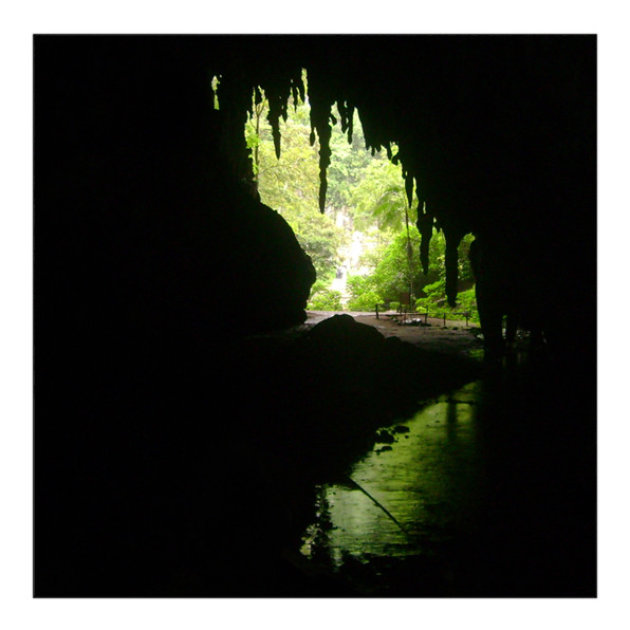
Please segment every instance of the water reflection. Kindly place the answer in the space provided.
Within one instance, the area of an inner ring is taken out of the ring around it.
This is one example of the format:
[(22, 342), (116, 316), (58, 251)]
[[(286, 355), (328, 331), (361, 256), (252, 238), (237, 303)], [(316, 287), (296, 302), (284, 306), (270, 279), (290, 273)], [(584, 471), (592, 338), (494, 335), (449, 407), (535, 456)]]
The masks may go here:
[(338, 568), (348, 556), (359, 560), (375, 556), (395, 557), (429, 553), (435, 545), (473, 527), (477, 519), (482, 488), (482, 472), (480, 448), (476, 433), (476, 405), (480, 384), (474, 381), (452, 395), (443, 397), (425, 407), (409, 420), (403, 423), (397, 432), (392, 430), (395, 439), (391, 450), (384, 450), (381, 443), (355, 464), (346, 482), (320, 486), (316, 519), (305, 531), (301, 551), (306, 557), (325, 559)]

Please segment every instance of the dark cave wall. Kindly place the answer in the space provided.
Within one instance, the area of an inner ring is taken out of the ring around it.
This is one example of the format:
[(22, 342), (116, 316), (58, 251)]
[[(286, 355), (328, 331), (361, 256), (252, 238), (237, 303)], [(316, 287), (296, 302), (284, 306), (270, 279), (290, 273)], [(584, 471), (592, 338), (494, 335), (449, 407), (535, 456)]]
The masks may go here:
[(46, 297), (64, 309), (63, 299), (93, 305), (89, 317), (102, 316), (111, 306), (110, 323), (147, 316), (146, 327), (177, 325), (185, 329), (199, 320), (217, 318), (217, 307), (234, 310), (234, 329), (240, 312), (247, 308), (251, 331), (300, 322), (313, 278), (312, 265), (303, 255), (283, 220), (243, 193), (225, 162), (217, 113), (213, 112), (209, 83), (212, 70), (212, 45), (201, 53), (194, 42), (176, 44), (172, 39), (116, 38), (38, 38), (35, 49), (35, 160), (36, 242), (39, 264), (36, 290), (44, 307)]
[[(226, 375), (225, 363), (235, 337), (301, 323), (314, 271), (285, 221), (245, 191), (225, 159), (219, 115), (212, 111), (210, 82), (216, 57), (210, 39), (201, 54), (196, 41), (116, 37), (36, 37), (35, 42), (34, 280), (35, 454), (35, 593), (41, 595), (173, 594), (167, 589), (188, 557), (208, 557), (197, 531), (211, 532), (220, 526), (208, 507), (208, 479), (223, 475), (238, 479), (223, 426), (242, 391), (235, 392), (234, 374)], [(214, 445), (222, 445), (220, 463), (214, 469), (208, 455)], [(231, 501), (216, 488), (210, 500)]]

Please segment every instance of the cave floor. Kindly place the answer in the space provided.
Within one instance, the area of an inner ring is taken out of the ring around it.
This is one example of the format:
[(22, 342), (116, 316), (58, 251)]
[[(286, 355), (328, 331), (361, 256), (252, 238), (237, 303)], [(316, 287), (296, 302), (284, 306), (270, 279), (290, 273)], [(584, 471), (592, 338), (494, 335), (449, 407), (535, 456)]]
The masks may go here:
[[(499, 362), (484, 362), (475, 329), (401, 326), (368, 313), (352, 314), (356, 322), (374, 326), (386, 339), (344, 317), (316, 330), (332, 313), (310, 313), (305, 323), (287, 331), (236, 339), (221, 355), (182, 373), (185, 384), (156, 394), (149, 378), (147, 398), (156, 402), (142, 434), (126, 434), (130, 447), (116, 446), (117, 458), (99, 484), (71, 472), (63, 477), (65, 502), (45, 504), (51, 526), (40, 546), (43, 592), (53, 596), (268, 597), (591, 597), (596, 594), (596, 434), (593, 384), (583, 365), (566, 365), (519, 350)], [(86, 448), (83, 439), (80, 450), (92, 459), (97, 448)], [(53, 520), (61, 509), (76, 519)], [(95, 445), (108, 437), (101, 432), (92, 438)], [(145, 456), (140, 462), (134, 444)]]
[[(383, 426), (374, 445), (362, 453), (342, 477), (316, 485), (312, 516), (298, 541), (284, 549), (292, 565), (317, 584), (316, 595), (387, 597), (547, 597), (595, 596), (595, 435), (591, 404), (572, 391), (570, 379), (560, 377), (546, 361), (539, 363), (522, 352), (484, 371), (481, 377), (448, 393), (423, 402), (414, 413), (394, 426)], [(373, 325), (385, 336), (396, 336), (423, 349), (480, 357), (480, 343), (471, 329), (401, 326), (370, 314), (352, 314), (358, 322)], [(308, 328), (326, 317), (324, 313), (311, 313), (304, 326)]]
[[(387, 314), (381, 314), (378, 319), (373, 312), (349, 312), (356, 322), (372, 326), (386, 337), (398, 337), (403, 341), (426, 350), (449, 354), (456, 354), (479, 357), (482, 344), (478, 337), (480, 330), (477, 325), (463, 321), (447, 320), (445, 327), (442, 319), (437, 318), (428, 318), (428, 326), (416, 325), (400, 325)], [(301, 329), (307, 329), (340, 312), (309, 311), (307, 319)]]

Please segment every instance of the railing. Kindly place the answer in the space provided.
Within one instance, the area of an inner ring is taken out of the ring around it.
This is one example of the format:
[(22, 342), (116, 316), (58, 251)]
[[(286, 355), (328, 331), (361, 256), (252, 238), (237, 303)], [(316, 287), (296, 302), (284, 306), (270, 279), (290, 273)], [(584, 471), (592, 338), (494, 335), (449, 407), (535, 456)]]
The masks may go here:
[[(393, 313), (386, 312), (378, 309), (384, 308), (384, 304), (375, 304), (375, 311), (376, 319), (380, 319), (380, 315), (384, 315), (386, 317), (399, 319), (400, 323), (405, 324), (411, 319), (417, 317), (424, 318), (424, 325), (428, 325), (428, 319), (443, 319), (443, 327), (446, 327), (447, 317), (447, 313), (443, 311), (437, 316), (434, 313), (432, 316), (427, 308), (425, 312), (421, 313), (411, 310), (403, 305), (401, 305), (397, 311)], [(463, 317), (465, 320), (465, 326), (468, 327), (468, 323), (471, 318), (471, 314), (468, 310), (463, 312), (450, 312), (449, 315), (457, 315)]]

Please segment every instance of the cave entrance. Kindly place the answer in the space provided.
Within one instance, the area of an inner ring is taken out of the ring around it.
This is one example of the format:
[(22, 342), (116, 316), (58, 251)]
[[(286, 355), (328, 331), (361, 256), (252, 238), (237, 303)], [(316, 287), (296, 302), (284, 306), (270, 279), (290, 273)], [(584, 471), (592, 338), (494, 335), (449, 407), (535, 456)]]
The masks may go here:
[[(351, 130), (342, 131), (339, 112), (335, 110), (330, 139), (331, 162), (327, 170), (327, 189), (324, 213), (319, 212), (319, 140), (312, 132), (307, 89), (303, 98), (289, 97), (286, 120), (280, 120), (281, 154), (276, 156), (272, 127), (268, 119), (269, 105), (264, 91), (260, 88), (253, 94), (252, 109), (245, 126), (245, 137), (251, 157), (254, 180), (262, 202), (275, 210), (288, 222), (305, 252), (310, 256), (318, 274), (306, 308), (311, 311), (374, 311), (377, 304), (382, 308), (396, 308), (402, 304), (413, 306), (419, 290), (420, 264), (417, 254), (421, 238), (416, 226), (418, 200), (414, 197), (412, 208), (408, 206), (400, 165), (393, 164), (384, 152), (368, 152), (356, 108)], [(303, 70), (303, 83), (308, 86), (308, 78)]]
[[(307, 311), (340, 312), (374, 312), (376, 308), (387, 310), (411, 309), (442, 315), (448, 310), (448, 319), (462, 316), (450, 311), (466, 309), (476, 318), (472, 275), (466, 258), (472, 235), (466, 235), (460, 247), (460, 291), (466, 291), (456, 309), (448, 308), (445, 295), (445, 242), (443, 233), (435, 231), (431, 242), (428, 274), (423, 273), (418, 255), (421, 237), (416, 224), (420, 202), (415, 191), (409, 207), (400, 165), (393, 163), (385, 151), (368, 151), (359, 114), (355, 108), (350, 128), (343, 130), (339, 121), (342, 117), (336, 105), (333, 111), (330, 142), (331, 160), (327, 170), (327, 189), (324, 212), (319, 211), (320, 168), (319, 141), (311, 126), (307, 72), (303, 69), (304, 98), (297, 94), (289, 96), (285, 120), (279, 119), (281, 150), (278, 156), (272, 125), (269, 119), (269, 103), (262, 87), (254, 90), (244, 133), (251, 160), (254, 182), (262, 202), (279, 213), (291, 227), (305, 252), (310, 256), (318, 275), (307, 302)], [(392, 142), (390, 155), (397, 153), (397, 146)]]

